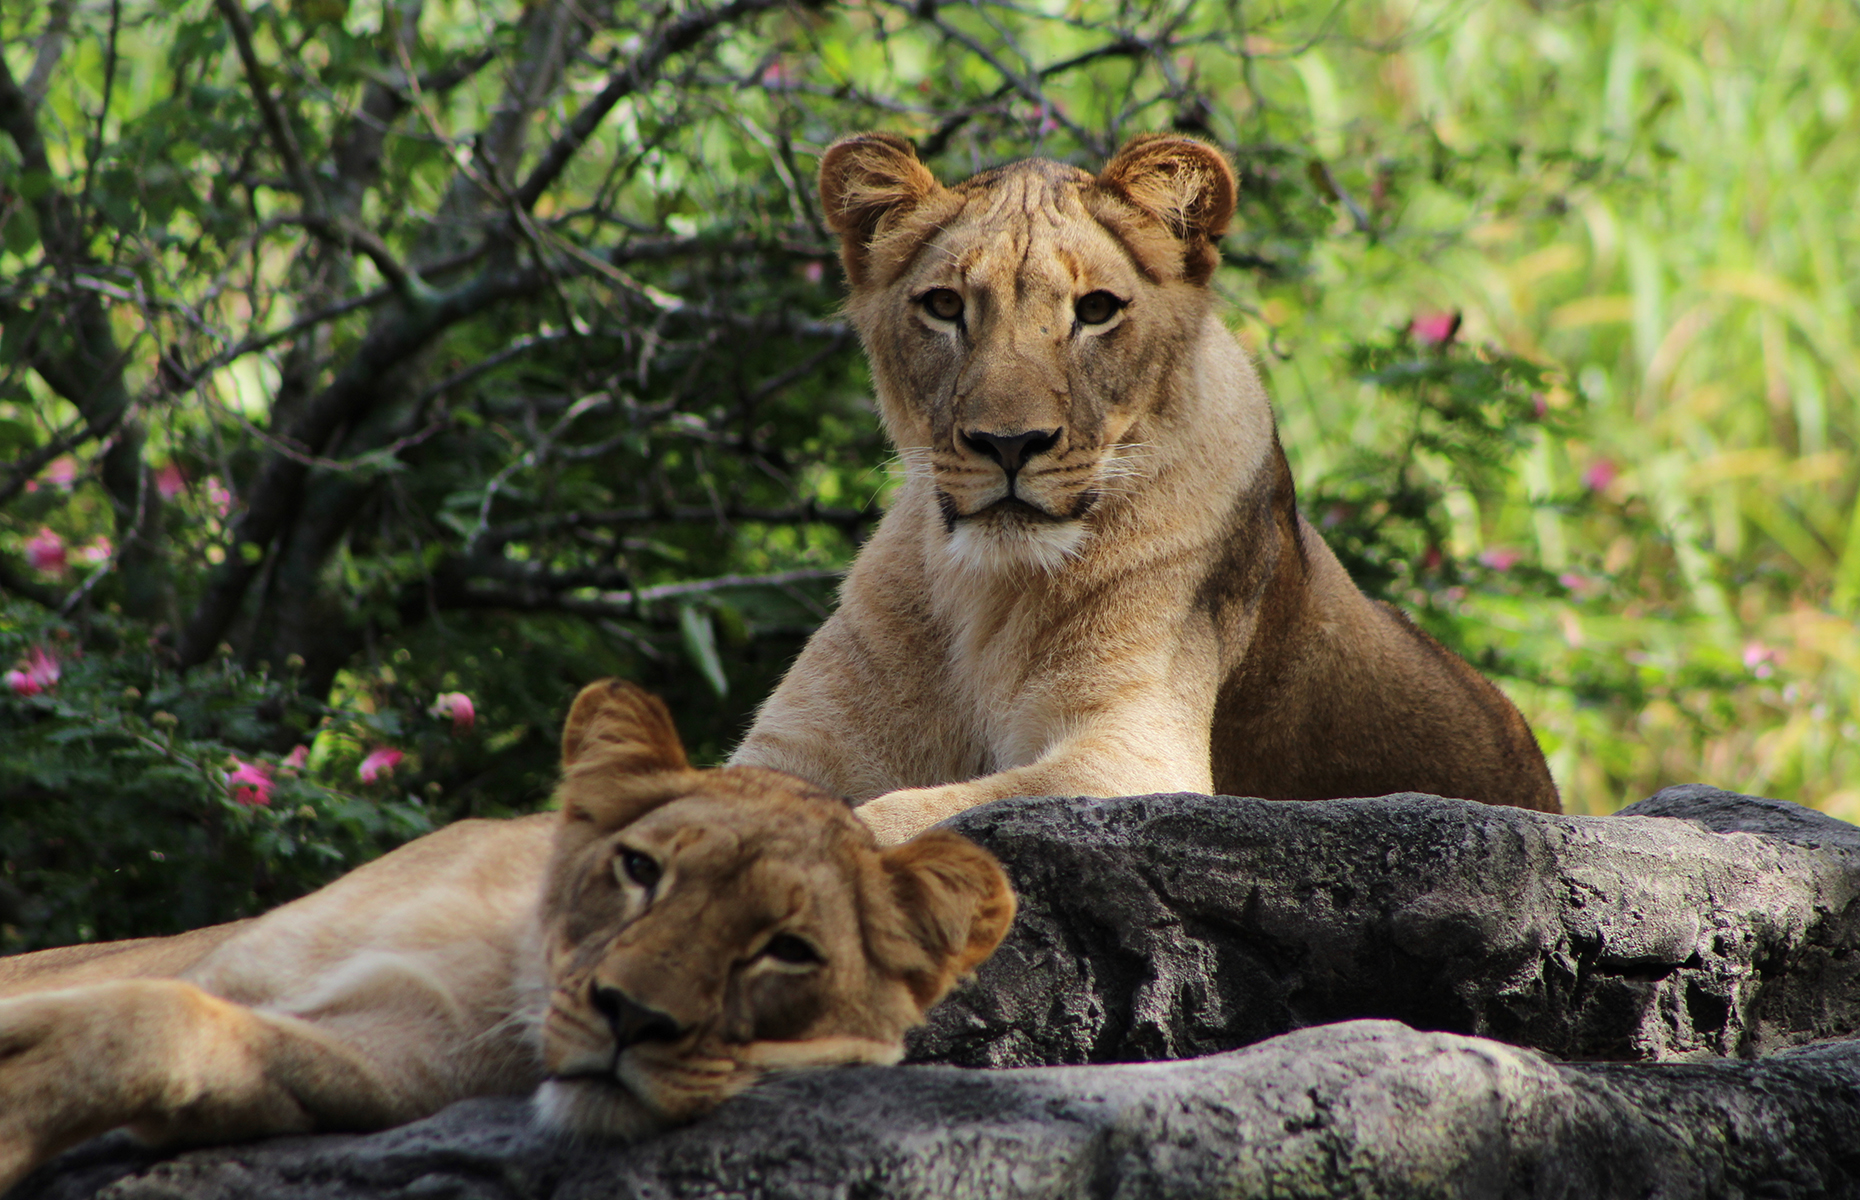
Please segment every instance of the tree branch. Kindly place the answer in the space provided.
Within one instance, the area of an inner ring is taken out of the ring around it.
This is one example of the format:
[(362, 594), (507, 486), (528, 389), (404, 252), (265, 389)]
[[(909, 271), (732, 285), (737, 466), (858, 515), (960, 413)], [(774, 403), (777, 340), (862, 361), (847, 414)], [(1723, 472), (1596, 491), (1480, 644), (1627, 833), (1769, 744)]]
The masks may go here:
[[(487, 273), (371, 331), (352, 358), (327, 387), (310, 400), (286, 437), (318, 454), (336, 430), (367, 408), (388, 385), (392, 370), (450, 326), (504, 300), (532, 294), (550, 283), (547, 273), (535, 269)], [(179, 645), (180, 664), (185, 668), (204, 662), (224, 636), (259, 568), (241, 550), (247, 544), (268, 547), (290, 514), (310, 467), (296, 456), (274, 454), (268, 458), (249, 491), (246, 508), (232, 531), (233, 550), (215, 571), (187, 623)]]
[(435, 295), (433, 289), (411, 268), (404, 266), (377, 235), (349, 221), (333, 218), (314, 212), (306, 212), (282, 219), (287, 223), (298, 224), (324, 240), (342, 248), (360, 252), (372, 261), (395, 294), (410, 306), (430, 303)]
[(624, 67), (611, 73), (603, 89), (569, 121), (568, 126), (543, 153), (528, 178), (516, 189), (512, 199), (520, 209), (528, 211), (565, 168), (617, 102), (654, 81), (668, 58), (694, 45), (716, 27), (784, 5), (788, 0), (734, 0), (720, 7), (694, 10), (678, 18), (647, 42)]
[(230, 29), (245, 71), (249, 88), (258, 106), (269, 134), (304, 204), (313, 211), (320, 211), (321, 196), (305, 163), (288, 120), (265, 82), (263, 66), (258, 59), (253, 45), (251, 21), (238, 0), (214, 0)]
[(496, 588), (454, 578), (451, 587), (441, 589), (434, 599), (444, 608), (492, 608), (519, 611), (552, 611), (593, 618), (638, 620), (648, 616), (647, 610), (659, 604), (727, 591), (760, 588), (787, 589), (799, 584), (832, 581), (844, 576), (841, 570), (807, 568), (762, 575), (727, 575), (705, 580), (655, 586), (638, 590), (606, 592), (595, 598), (567, 596), (547, 587)]
[(774, 524), (823, 524), (851, 530), (877, 521), (882, 514), (874, 507), (855, 509), (820, 505), (811, 500), (801, 505), (783, 508), (734, 504), (721, 506), (645, 506), (594, 511), (574, 511), (492, 526), (486, 531), (479, 545), (491, 548), (553, 532), (659, 523), (715, 522), (721, 520), (760, 522)]

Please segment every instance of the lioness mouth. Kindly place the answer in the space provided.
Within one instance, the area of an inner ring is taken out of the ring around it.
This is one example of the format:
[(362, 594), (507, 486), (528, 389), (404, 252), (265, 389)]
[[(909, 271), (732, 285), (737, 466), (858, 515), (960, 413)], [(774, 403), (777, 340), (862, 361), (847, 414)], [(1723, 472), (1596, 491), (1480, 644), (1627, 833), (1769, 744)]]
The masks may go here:
[(1003, 516), (1046, 523), (1061, 523), (1074, 519), (1074, 515), (1053, 514), (1017, 496), (1010, 495), (969, 513), (961, 513), (954, 498), (940, 491), (937, 495), (939, 507), (946, 529), (953, 532), (959, 523), (974, 521), (982, 518)]
[(1051, 513), (1017, 496), (1008, 496), (970, 515), (966, 520), (989, 514), (1011, 515), (1049, 522), (1060, 522), (1071, 519), (1070, 517)]

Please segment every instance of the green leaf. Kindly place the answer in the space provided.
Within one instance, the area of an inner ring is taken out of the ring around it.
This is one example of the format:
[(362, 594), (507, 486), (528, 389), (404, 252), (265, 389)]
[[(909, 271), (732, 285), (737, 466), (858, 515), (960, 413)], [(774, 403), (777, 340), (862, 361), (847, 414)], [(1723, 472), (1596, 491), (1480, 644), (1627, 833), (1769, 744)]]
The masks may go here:
[(720, 699), (728, 694), (728, 683), (718, 650), (715, 626), (709, 611), (695, 606), (688, 605), (680, 608), (679, 623), (684, 648), (688, 656)]
[[(0, 455), (15, 457), (37, 446), (36, 430), (30, 422), (12, 418), (0, 418)], [(0, 354), (0, 362), (7, 361), (6, 356)]]
[(39, 242), (39, 229), (36, 215), (30, 207), (21, 206), (6, 217), (4, 227), (0, 229), (0, 242), (8, 252), (23, 256), (30, 252)]

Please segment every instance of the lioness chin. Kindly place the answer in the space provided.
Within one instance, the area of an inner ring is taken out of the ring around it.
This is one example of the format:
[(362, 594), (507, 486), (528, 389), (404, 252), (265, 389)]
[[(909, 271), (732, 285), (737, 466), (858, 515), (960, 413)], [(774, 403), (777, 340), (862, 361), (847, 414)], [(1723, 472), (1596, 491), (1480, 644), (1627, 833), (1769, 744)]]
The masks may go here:
[(0, 960), (0, 1193), (58, 1150), (122, 1125), (156, 1144), (196, 1144), (291, 1132), (373, 1129), (416, 1119), (463, 1097), (536, 1090), (540, 1119), (563, 1132), (630, 1136), (700, 1117), (771, 1069), (897, 1061), (906, 1029), (999, 943), (1013, 918), (1014, 898), (995, 860), (962, 838), (940, 832), (882, 853), (843, 800), (780, 772), (749, 768), (691, 770), (663, 705), (629, 684), (601, 683), (579, 695), (564, 730), (560, 812), (507, 821), (465, 821), (420, 839), (269, 915), (169, 938), (80, 946)]
[(1220, 320), (1209, 281), (1235, 204), (1235, 176), (1218, 151), (1185, 137), (1136, 138), (1097, 175), (1050, 161), (1026, 160), (944, 187), (900, 137), (867, 133), (836, 142), (821, 160), (820, 193), (852, 287), (848, 308), (871, 362), (883, 422), (907, 469), (899, 494), (849, 572), (838, 611), (814, 634), (731, 760), (796, 772), (865, 802), (859, 811), (883, 841), (898, 841), (974, 804), (1014, 795), (1113, 795), (1182, 790), (1290, 799), (1372, 796), (1407, 790), (1557, 811), (1558, 794), (1526, 721), (1495, 687), (1390, 607), (1365, 598), (1299, 511), (1269, 404), (1250, 360)]

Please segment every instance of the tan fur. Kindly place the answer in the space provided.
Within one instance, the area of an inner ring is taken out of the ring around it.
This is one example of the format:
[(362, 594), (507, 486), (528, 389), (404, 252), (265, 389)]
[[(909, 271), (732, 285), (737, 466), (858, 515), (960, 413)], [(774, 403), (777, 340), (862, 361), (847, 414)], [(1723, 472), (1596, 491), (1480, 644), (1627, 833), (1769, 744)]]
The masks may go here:
[[(900, 494), (849, 572), (838, 611), (812, 638), (731, 760), (795, 772), (865, 802), (858, 811), (884, 842), (896, 842), (972, 805), (1012, 795), (1114, 795), (1183, 790), (1294, 799), (1369, 796), (1412, 790), (1557, 811), (1556, 789), (1524, 719), (1492, 685), (1390, 608), (1365, 598), (1300, 513), (1267, 399), (1250, 361), (1220, 321), (1209, 282), (1235, 201), (1234, 176), (1219, 152), (1190, 139), (1154, 135), (1133, 140), (1098, 176), (1040, 159), (1020, 162), (948, 188), (935, 182), (902, 138), (863, 134), (834, 144), (821, 161), (821, 193), (853, 286), (848, 307), (872, 363), (882, 418), (907, 470)], [(1087, 324), (1079, 301), (1101, 291), (1124, 303), (1107, 322)], [(961, 298), (960, 319), (938, 317), (948, 291)]]
[[(635, 1135), (702, 1115), (770, 1069), (897, 1060), (905, 1030), (998, 944), (1014, 916), (1013, 894), (991, 856), (944, 832), (883, 852), (842, 800), (780, 772), (751, 768), (692, 771), (662, 704), (629, 685), (609, 683), (584, 690), (565, 728), (562, 812), (506, 821), (463, 821), (391, 853), (318, 892), (256, 919), (171, 938), (41, 952), (0, 962), (0, 1193), (61, 1148), (121, 1125), (158, 1144), (189, 1144), (320, 1129), (370, 1129), (414, 1119), (466, 1096), (536, 1090), (541, 1119), (566, 1133)], [(659, 877), (646, 889), (628, 875), (626, 854), (645, 856)], [(773, 957), (784, 936), (817, 955), (797, 964)]]

